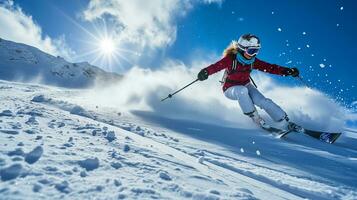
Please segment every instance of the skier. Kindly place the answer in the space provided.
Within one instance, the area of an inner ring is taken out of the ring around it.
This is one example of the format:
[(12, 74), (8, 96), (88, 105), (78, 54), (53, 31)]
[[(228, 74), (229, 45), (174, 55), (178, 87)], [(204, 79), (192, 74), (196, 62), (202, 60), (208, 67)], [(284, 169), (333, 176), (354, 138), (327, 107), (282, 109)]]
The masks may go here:
[(227, 98), (238, 102), (244, 114), (250, 117), (258, 125), (263, 127), (269, 127), (264, 120), (260, 116), (256, 109), (255, 105), (265, 110), (274, 121), (280, 122), (282, 127), (287, 130), (293, 129), (295, 124), (290, 122), (286, 112), (270, 99), (267, 98), (262, 94), (258, 90), (250, 81), (250, 72), (254, 69), (273, 74), (296, 77), (299, 76), (299, 70), (296, 68), (289, 68), (265, 62), (256, 57), (259, 52), (261, 45), (259, 38), (252, 34), (245, 34), (240, 37), (238, 41), (234, 41), (223, 51), (223, 58), (214, 64), (210, 65), (199, 72), (197, 76), (198, 80), (202, 81), (207, 79), (209, 75), (211, 75), (223, 69), (226, 69), (223, 81), (223, 89), (224, 93)]

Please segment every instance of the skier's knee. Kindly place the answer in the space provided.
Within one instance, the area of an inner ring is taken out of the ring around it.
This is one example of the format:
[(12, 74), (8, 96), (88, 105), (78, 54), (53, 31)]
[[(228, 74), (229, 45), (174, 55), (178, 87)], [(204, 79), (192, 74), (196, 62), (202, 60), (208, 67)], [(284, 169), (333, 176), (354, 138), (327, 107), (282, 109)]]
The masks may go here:
[(238, 97), (242, 97), (250, 95), (249, 94), (249, 92), (247, 88), (245, 87), (241, 87), (235, 91), (235, 95)]

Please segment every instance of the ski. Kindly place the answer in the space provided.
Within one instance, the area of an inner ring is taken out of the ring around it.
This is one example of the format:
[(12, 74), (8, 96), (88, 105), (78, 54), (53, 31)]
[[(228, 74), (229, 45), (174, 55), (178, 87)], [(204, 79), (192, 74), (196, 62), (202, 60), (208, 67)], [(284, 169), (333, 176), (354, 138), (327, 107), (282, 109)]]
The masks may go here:
[(337, 140), (342, 133), (327, 132), (304, 129), (303, 132), (303, 133), (312, 137), (320, 140), (321, 141), (332, 144)]
[(340, 132), (332, 132), (318, 131), (306, 129), (294, 123), (293, 122), (292, 131), (295, 132), (302, 133), (319, 140), (327, 143), (332, 144), (337, 140), (342, 133)]
[(295, 124), (296, 123), (291, 123), (292, 126), (290, 128), (292, 129), (286, 130), (285, 130), (273, 127), (269, 125), (265, 126), (261, 126), (262, 129), (266, 131), (277, 135), (276, 137), (281, 139), (285, 137), (289, 134), (293, 132), (302, 133), (309, 136), (319, 140), (327, 143), (332, 144), (339, 138), (342, 133), (338, 132), (331, 132), (317, 131), (306, 129), (300, 126)]

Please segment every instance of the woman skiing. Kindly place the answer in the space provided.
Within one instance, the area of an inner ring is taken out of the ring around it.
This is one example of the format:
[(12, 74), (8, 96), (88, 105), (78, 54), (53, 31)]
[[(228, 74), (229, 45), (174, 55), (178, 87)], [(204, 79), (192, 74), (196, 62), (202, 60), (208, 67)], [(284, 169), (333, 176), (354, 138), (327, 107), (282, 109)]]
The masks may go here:
[(225, 50), (223, 54), (223, 58), (217, 62), (201, 70), (198, 74), (198, 79), (201, 81), (206, 80), (210, 74), (211, 75), (223, 69), (226, 69), (224, 79), (223, 90), (226, 97), (232, 100), (238, 101), (241, 108), (244, 114), (249, 116), (258, 125), (264, 127), (269, 127), (259, 115), (255, 107), (255, 105), (265, 110), (274, 121), (281, 122), (284, 129), (290, 129), (293, 123), (290, 123), (286, 113), (276, 104), (272, 100), (267, 98), (259, 92), (255, 86), (250, 81), (250, 74), (253, 69), (256, 69), (265, 72), (285, 76), (291, 75), (291, 76), (295, 77), (299, 76), (299, 72), (297, 68), (289, 68), (265, 62), (256, 58), (256, 56), (261, 48), (261, 44), (259, 38), (252, 34), (245, 34), (240, 37), (238, 41), (233, 41)]

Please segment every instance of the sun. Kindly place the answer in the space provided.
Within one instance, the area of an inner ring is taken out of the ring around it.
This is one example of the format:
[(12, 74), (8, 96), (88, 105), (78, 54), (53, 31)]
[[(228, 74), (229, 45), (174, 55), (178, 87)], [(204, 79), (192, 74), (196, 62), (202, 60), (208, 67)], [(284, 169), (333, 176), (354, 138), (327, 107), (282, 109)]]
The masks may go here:
[(115, 49), (115, 41), (114, 43), (113, 39), (109, 38), (104, 38), (99, 41), (99, 48), (100, 52), (104, 55), (112, 55), (114, 53)]
[(74, 19), (70, 16), (65, 15), (65, 17), (71, 21), (78, 29), (83, 31), (83, 36), (76, 41), (81, 43), (81, 52), (77, 52), (77, 59), (82, 60), (88, 60), (92, 64), (100, 67), (108, 71), (113, 71), (124, 70), (128, 66), (133, 66), (135, 63), (131, 62), (141, 56), (136, 50), (136, 46), (128, 46), (122, 34), (117, 30), (117, 26), (107, 21), (103, 18), (100, 20), (91, 23), (92, 28), (88, 28), (79, 24), (76, 19)]

